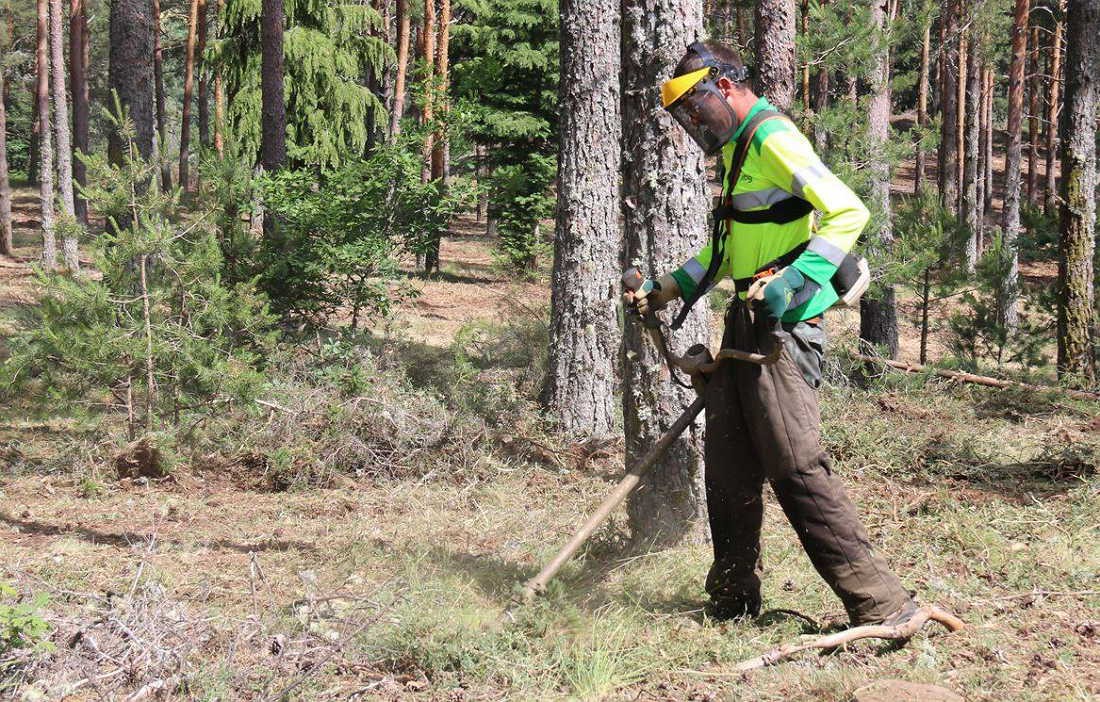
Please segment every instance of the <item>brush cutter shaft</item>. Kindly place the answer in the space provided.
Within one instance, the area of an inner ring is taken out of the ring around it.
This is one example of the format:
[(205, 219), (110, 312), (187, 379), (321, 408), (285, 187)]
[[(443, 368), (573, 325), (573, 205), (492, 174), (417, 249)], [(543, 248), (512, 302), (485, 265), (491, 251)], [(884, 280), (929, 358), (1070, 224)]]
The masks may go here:
[(618, 484), (595, 511), (551, 561), (546, 564), (539, 573), (525, 583), (522, 592), (522, 600), (528, 601), (545, 590), (548, 583), (590, 537), (595, 531), (638, 485), (641, 480), (681, 434), (689, 427), (704, 407), (704, 399), (700, 396), (683, 412), (670, 428), (645, 455), (639, 462)]

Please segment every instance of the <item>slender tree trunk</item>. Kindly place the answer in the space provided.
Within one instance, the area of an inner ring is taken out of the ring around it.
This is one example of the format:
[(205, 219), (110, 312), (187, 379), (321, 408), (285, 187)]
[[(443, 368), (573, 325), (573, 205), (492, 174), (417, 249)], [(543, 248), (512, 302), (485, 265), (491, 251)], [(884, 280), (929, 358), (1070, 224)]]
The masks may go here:
[(62, 219), (62, 248), (64, 263), (70, 274), (79, 274), (79, 258), (73, 186), (71, 138), (64, 55), (64, 17), (61, 0), (49, 0), (50, 24), (51, 70), (53, 82), (54, 124), (56, 140), (56, 151), (58, 186)]
[[(961, 30), (959, 41), (959, 55), (958, 59), (959, 73), (957, 82), (956, 109), (956, 152), (958, 156), (956, 172), (956, 181), (959, 185), (959, 197), (957, 213), (957, 218), (962, 222), (964, 218), (964, 207), (962, 202), (963, 192), (963, 180), (965, 172), (965, 125), (966, 119), (965, 108), (966, 102), (967, 72), (971, 51), (969, 30)], [(965, 22), (971, 18), (963, 16), (960, 21)]]
[(152, 7), (154, 26), (154, 32), (153, 36), (154, 48), (153, 62), (155, 86), (155, 106), (157, 130), (158, 151), (160, 160), (160, 170), (161, 188), (163, 192), (171, 191), (172, 183), (171, 168), (168, 160), (166, 112), (163, 73), (163, 58), (160, 15), (160, 0), (152, 0)]
[(209, 72), (205, 58), (207, 46), (208, 23), (207, 0), (199, 0), (195, 63), (198, 76), (198, 87), (197, 91), (198, 113), (199, 143), (202, 148), (208, 148), (210, 144)]
[(1021, 162), (1022, 140), (1021, 130), (1023, 114), (1025, 69), (1027, 61), (1027, 52), (1029, 0), (1015, 0), (1008, 102), (1006, 171), (1003, 219), (1004, 245), (1012, 261), (1002, 284), (999, 303), (999, 314), (1002, 324), (1009, 328), (1015, 328), (1018, 320), (1018, 241), (1021, 229)]
[[(436, 117), (441, 123), (445, 123), (448, 110), (448, 76), (449, 27), (451, 16), (450, 0), (439, 0), (440, 4), (434, 72), (433, 102), (436, 109)], [(431, 178), (441, 192), (445, 192), (447, 185), (447, 142), (443, 124), (435, 130), (431, 152)], [(434, 237), (425, 255), (425, 274), (439, 270), (440, 258), (440, 237)]]
[(828, 132), (820, 123), (820, 116), (829, 108), (830, 86), (830, 73), (827, 69), (821, 68), (814, 73), (811, 87), (812, 95), (812, 108), (815, 119), (813, 133), (815, 148), (819, 153), (824, 152), (828, 146)]
[(926, 268), (923, 275), (921, 298), (921, 323), (919, 349), (919, 362), (923, 365), (927, 363), (927, 357), (929, 334), (929, 316), (931, 297), (931, 268)]
[(263, 0), (261, 31), (262, 54), (261, 79), (262, 105), (262, 129), (261, 162), (266, 172), (278, 171), (286, 163), (286, 116), (284, 94), (284, 70), (283, 35), (284, 13), (283, 0)]
[(993, 132), (993, 106), (995, 95), (994, 71), (991, 66), (987, 66), (985, 76), (985, 86), (986, 101), (983, 113), (983, 125), (982, 129), (984, 145), (983, 149), (984, 187), (983, 214), (988, 215), (992, 213), (992, 204), (994, 191), (993, 168), (994, 137)]
[(200, 0), (190, 0), (190, 8), (188, 30), (185, 53), (183, 95), (180, 138), (179, 169), (179, 180), (180, 186), (187, 194), (192, 190), (189, 175), (189, 150), (191, 127), (191, 114), (193, 99), (195, 63), (195, 53)]
[(982, 60), (979, 64), (978, 87), (978, 105), (977, 110), (973, 117), (977, 143), (975, 170), (975, 181), (976, 191), (974, 205), (975, 209), (974, 216), (977, 221), (976, 241), (975, 248), (979, 259), (982, 253), (985, 223), (986, 184), (985, 173), (988, 163), (986, 153), (986, 140), (985, 109), (988, 93), (986, 80), (987, 70), (986, 63)]
[(1059, 117), (1061, 106), (1059, 96), (1062, 79), (1062, 57), (1065, 22), (1065, 0), (1060, 0), (1057, 4), (1054, 31), (1049, 62), (1050, 69), (1047, 118), (1045, 176), (1045, 194), (1044, 211), (1050, 215), (1057, 207), (1057, 187), (1055, 175), (1055, 164), (1058, 148)]
[(941, 139), (938, 156), (939, 186), (943, 207), (957, 214), (959, 195), (958, 170), (959, 159), (957, 130), (958, 122), (958, 89), (960, 73), (959, 28), (959, 0), (945, 0), (942, 21), (945, 42), (941, 47)]
[(12, 224), (12, 200), (7, 153), (7, 115), (6, 110), (7, 84), (5, 80), (5, 68), (0, 65), (0, 254), (9, 257), (14, 257), (13, 233)]
[(798, 11), (794, 0), (757, 0), (755, 12), (755, 50), (756, 64), (754, 73), (755, 93), (766, 96), (780, 110), (789, 111), (793, 105), (796, 91), (797, 62), (795, 52), (795, 39)]
[(1062, 140), (1061, 233), (1059, 250), (1058, 365), (1060, 376), (1069, 377), (1086, 387), (1094, 386), (1097, 380), (1096, 355), (1096, 322), (1093, 261), (1095, 251), (1097, 168), (1097, 111), (1100, 101), (1100, 6), (1096, 0), (1069, 0), (1067, 17), (1065, 109)]
[(1040, 97), (1041, 90), (1040, 75), (1041, 64), (1040, 37), (1040, 29), (1039, 25), (1033, 25), (1031, 29), (1030, 50), (1031, 59), (1030, 64), (1031, 73), (1028, 82), (1029, 101), (1028, 106), (1028, 153), (1027, 198), (1030, 205), (1035, 206), (1038, 202), (1038, 160)]
[[(219, 159), (224, 158), (224, 121), (225, 99), (223, 78), (220, 71), (220, 67), (216, 67), (214, 74), (214, 147)], [(219, 23), (224, 9), (224, 0), (218, 0), (218, 13)]]
[[(802, 64), (800, 70), (801, 86), (803, 109), (808, 120), (812, 108), (811, 95), (811, 74), (810, 72), (809, 57)], [(800, 29), (804, 37), (809, 34), (809, 24), (810, 4), (809, 0), (801, 0), (800, 7)], [(804, 126), (809, 127), (810, 123)]]
[[(701, 152), (659, 106), (658, 90), (688, 44), (703, 33), (701, 4), (687, 0), (622, 0), (622, 40), (623, 180), (621, 197), (625, 238), (624, 263), (653, 274), (671, 271), (701, 247), (705, 242), (708, 204), (705, 163)], [(630, 497), (628, 513), (635, 543), (671, 544), (693, 533), (705, 512), (701, 465), (701, 427), (696, 425), (673, 445), (639, 490)], [(627, 466), (635, 462), (694, 399), (692, 392), (671, 385), (658, 352), (652, 347), (640, 323), (628, 323), (624, 337), (623, 403)], [(709, 341), (707, 302), (701, 299), (673, 341), (680, 354), (692, 343)], [(792, 97), (795, 73), (793, 47), (780, 47), (770, 39), (762, 43), (787, 58), (787, 101)], [(791, 41), (795, 16), (792, 2), (788, 4)], [(764, 26), (757, 23), (757, 38), (763, 37)]]
[(981, 90), (981, 67), (979, 59), (980, 47), (975, 35), (970, 42), (967, 58), (964, 108), (961, 112), (965, 115), (964, 140), (965, 165), (962, 181), (962, 192), (963, 220), (969, 232), (966, 248), (966, 262), (969, 273), (975, 270), (979, 253), (978, 249), (982, 219), (979, 192), (979, 138)]
[(155, 370), (151, 321), (151, 310), (147, 267), (148, 254), (141, 254), (139, 258), (140, 292), (143, 305), (143, 314), (145, 345), (145, 370), (146, 374), (144, 427), (147, 432), (152, 431), (154, 419), (155, 385)]
[[(881, 153), (888, 143), (891, 106), (889, 60), (889, 27), (887, 0), (873, 0), (872, 5), (872, 19), (877, 30), (877, 44), (874, 55), (874, 62), (869, 79), (872, 94), (868, 117), (868, 140), (871, 153)], [(894, 287), (886, 284), (877, 295), (864, 295), (860, 303), (860, 340), (876, 348), (882, 348), (891, 360), (896, 358), (898, 351), (898, 329)], [(885, 255), (892, 248), (893, 236), (891, 222), (890, 186), (891, 182), (889, 162), (885, 159), (872, 159), (870, 163), (872, 198), (880, 215), (878, 231), (872, 233), (867, 242), (869, 253)]]
[[(931, 15), (924, 24), (919, 73), (917, 104), (917, 125), (923, 137), (923, 130), (927, 127), (928, 119), (928, 106), (930, 53)], [(926, 176), (926, 154), (922, 145), (918, 142), (915, 155), (914, 191), (917, 195), (921, 192)]]
[[(424, 20), (420, 35), (420, 50), (421, 58), (425, 65), (425, 79), (429, 87), (425, 91), (420, 120), (422, 125), (427, 126), (434, 120), (434, 92), (431, 88), (432, 79), (434, 75), (434, 65), (436, 50), (436, 0), (424, 0)], [(434, 132), (427, 132), (423, 146), (422, 182), (429, 182), (431, 175), (431, 154), (434, 142)]]
[[(87, 47), (85, 43), (85, 35), (88, 30), (86, 10), (84, 0), (70, 0), (69, 44), (70, 92), (72, 99), (72, 145), (74, 156), (72, 163), (73, 180), (80, 187), (86, 186), (86, 166), (75, 154), (80, 153), (88, 154), (89, 148), (89, 102), (87, 72)], [(85, 228), (88, 223), (87, 203), (77, 190), (74, 194), (74, 207), (77, 219)]]
[(576, 437), (605, 436), (614, 433), (617, 413), (615, 395), (621, 334), (617, 319), (618, 291), (613, 273), (619, 268), (621, 247), (619, 188), (621, 158), (619, 0), (561, 0), (560, 114), (558, 164), (558, 203), (553, 271), (547, 385), (544, 394), (548, 411), (563, 432)]
[(43, 235), (42, 259), (45, 269), (53, 271), (57, 266), (57, 248), (55, 231), (53, 142), (51, 132), (49, 97), (50, 62), (49, 55), (49, 11), (48, 0), (37, 0), (37, 65), (36, 88), (36, 110), (41, 131), (40, 140), (40, 151), (41, 169), (39, 178), (41, 217), (41, 227)]
[(396, 71), (393, 94), (393, 105), (390, 116), (389, 133), (391, 140), (400, 133), (400, 121), (403, 115), (406, 90), (406, 80), (410, 38), (410, 18), (407, 0), (396, 0), (397, 41), (396, 62)]

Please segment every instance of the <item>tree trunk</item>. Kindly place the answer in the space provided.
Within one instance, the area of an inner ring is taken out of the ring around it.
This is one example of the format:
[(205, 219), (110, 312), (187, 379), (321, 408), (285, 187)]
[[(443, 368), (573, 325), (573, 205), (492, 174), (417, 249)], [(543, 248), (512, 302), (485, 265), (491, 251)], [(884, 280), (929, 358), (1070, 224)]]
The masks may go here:
[(994, 189), (993, 172), (993, 149), (994, 145), (993, 126), (993, 106), (995, 95), (994, 68), (987, 65), (984, 76), (986, 101), (983, 111), (983, 124), (982, 129), (983, 151), (984, 186), (983, 215), (991, 215)]
[[(956, 178), (959, 189), (958, 207), (956, 213), (957, 217), (961, 222), (964, 218), (963, 193), (963, 182), (965, 171), (965, 124), (966, 120), (965, 107), (966, 102), (967, 72), (971, 50), (969, 29), (964, 30), (960, 29), (958, 62), (959, 74), (956, 83), (957, 88), (956, 101), (956, 126), (955, 130), (957, 159)], [(969, 18), (961, 17), (960, 21), (965, 23)]]
[(207, 0), (199, 0), (195, 63), (198, 76), (198, 88), (197, 92), (198, 112), (199, 144), (203, 148), (208, 148), (210, 144), (209, 75), (205, 58), (207, 46), (208, 23)]
[[(200, 0), (190, 0), (189, 22), (184, 61), (183, 100), (182, 104), (178, 176), (180, 186), (185, 193), (191, 193), (191, 188), (189, 173), (189, 150), (191, 127), (191, 112), (193, 99), (195, 58), (195, 52)], [(267, 16), (265, 11), (265, 28)]]
[(1059, 250), (1058, 365), (1060, 377), (1069, 377), (1086, 387), (1094, 386), (1097, 378), (1096, 357), (1093, 260), (1095, 245), (1097, 170), (1096, 136), (1097, 132), (1096, 114), (1100, 98), (1100, 41), (1100, 4), (1094, 0), (1069, 0), (1066, 24), (1066, 77), (1062, 143), (1061, 233)]
[[(448, 74), (449, 26), (451, 18), (450, 0), (440, 0), (432, 93), (440, 126), (436, 131), (433, 138), (431, 154), (431, 178), (440, 192), (445, 192), (447, 185), (447, 143), (445, 131), (446, 116), (448, 109)], [(431, 242), (425, 256), (425, 274), (440, 270), (440, 239), (437, 235)]]
[[(431, 88), (432, 77), (434, 73), (434, 63), (436, 51), (436, 21), (435, 4), (438, 0), (424, 0), (424, 19), (420, 34), (420, 57), (424, 64), (425, 78), (427, 88), (424, 93), (423, 104), (421, 111), (420, 120), (422, 126), (429, 126), (434, 118), (433, 104), (434, 100), (434, 92)], [(431, 177), (431, 155), (434, 139), (434, 133), (430, 131), (426, 133), (423, 149), (422, 182), (428, 182)]]
[[(930, 56), (931, 15), (924, 24), (919, 73), (917, 104), (917, 125), (922, 134), (927, 125), (928, 119), (928, 104)], [(926, 175), (926, 156), (923, 146), (918, 142), (915, 155), (914, 193), (919, 194), (922, 189)]]
[(153, 64), (155, 85), (155, 104), (157, 131), (158, 150), (160, 162), (160, 170), (161, 188), (163, 192), (171, 191), (172, 183), (171, 169), (168, 157), (166, 113), (163, 68), (162, 34), (160, 18), (160, 0), (152, 0), (152, 6), (154, 26), (153, 40), (154, 44)]
[(544, 393), (548, 411), (561, 430), (574, 437), (607, 436), (614, 432), (616, 415), (615, 398), (617, 367), (621, 336), (617, 319), (618, 292), (616, 283), (622, 245), (618, 196), (621, 158), (619, 0), (561, 0), (560, 112), (558, 166), (558, 203), (553, 270), (547, 386)]
[(1059, 117), (1061, 105), (1059, 98), (1062, 75), (1062, 57), (1064, 30), (1065, 0), (1059, 0), (1055, 16), (1055, 25), (1049, 64), (1050, 68), (1046, 140), (1045, 181), (1045, 193), (1044, 210), (1048, 215), (1057, 209), (1057, 187), (1055, 175), (1055, 161), (1058, 148)]
[(62, 248), (64, 263), (70, 274), (79, 274), (78, 234), (75, 228), (76, 222), (73, 187), (71, 138), (64, 55), (64, 18), (61, 0), (49, 0), (50, 27), (51, 68), (53, 82), (54, 124), (56, 139), (56, 151), (58, 186), (62, 219)]
[(40, 154), (41, 168), (39, 178), (41, 217), (41, 227), (43, 235), (42, 259), (45, 269), (52, 271), (57, 267), (57, 248), (55, 234), (53, 145), (51, 132), (49, 98), (50, 61), (49, 56), (49, 9), (48, 0), (37, 0), (37, 49), (36, 110), (40, 127)]
[[(89, 102), (87, 72), (87, 47), (85, 43), (85, 35), (88, 30), (86, 10), (84, 0), (71, 0), (70, 6), (69, 44), (70, 92), (72, 100), (72, 146), (74, 154), (72, 161), (72, 170), (74, 182), (79, 186), (86, 186), (86, 166), (75, 154), (80, 153), (87, 154), (89, 150)], [(77, 190), (74, 194), (74, 207), (77, 219), (85, 228), (88, 223), (87, 203)]]
[(284, 96), (284, 68), (283, 35), (284, 13), (283, 0), (263, 0), (261, 32), (262, 53), (261, 80), (262, 106), (262, 129), (261, 162), (266, 172), (278, 171), (286, 162), (286, 112)]
[(400, 121), (403, 115), (406, 90), (406, 81), (410, 36), (410, 19), (407, 0), (396, 0), (396, 18), (398, 29), (396, 61), (396, 73), (393, 94), (393, 104), (390, 115), (389, 134), (392, 141), (400, 132)]
[(938, 154), (939, 186), (942, 204), (950, 212), (957, 213), (959, 196), (958, 167), (959, 157), (957, 135), (958, 111), (958, 88), (960, 72), (959, 61), (959, 0), (946, 0), (941, 21), (945, 38), (941, 50), (941, 87), (940, 91), (941, 123), (941, 141)]
[[(220, 70), (220, 65), (215, 70), (214, 81), (214, 147), (219, 159), (224, 158), (224, 120), (225, 100), (223, 79)], [(221, 17), (224, 6), (224, 0), (218, 0), (218, 17)]]
[(969, 272), (974, 273), (979, 255), (979, 242), (982, 222), (979, 189), (979, 160), (981, 81), (980, 47), (975, 35), (970, 44), (967, 59), (964, 110), (965, 119), (964, 138), (965, 165), (962, 182), (962, 208), (963, 220), (969, 232), (966, 248), (966, 264)]
[[(623, 167), (622, 200), (625, 247), (624, 263), (654, 275), (674, 269), (705, 244), (708, 203), (705, 162), (700, 150), (660, 106), (657, 87), (667, 78), (686, 46), (703, 32), (701, 4), (688, 0), (624, 0), (622, 7), (622, 51)], [(696, 425), (674, 444), (627, 505), (635, 543), (671, 544), (693, 533), (705, 511), (701, 466), (701, 427)], [(649, 342), (640, 323), (628, 323), (624, 337), (623, 406), (628, 467), (644, 453), (694, 399), (692, 392), (671, 385), (659, 353)], [(703, 298), (672, 340), (681, 354), (692, 343), (709, 341), (708, 304)], [(771, 39), (759, 42), (788, 58), (788, 101), (792, 94), (794, 78), (793, 47), (780, 48)], [(762, 37), (763, 25), (757, 24), (757, 37)], [(789, 18), (793, 30), (793, 1)]]
[[(875, 0), (872, 4), (872, 18), (877, 31), (877, 44), (874, 55), (874, 62), (869, 79), (872, 94), (868, 114), (868, 145), (871, 153), (882, 153), (888, 143), (891, 106), (889, 62), (889, 24), (886, 0)], [(864, 295), (860, 303), (860, 340), (876, 348), (883, 348), (888, 358), (896, 359), (898, 351), (898, 329), (894, 288), (885, 284), (877, 295)], [(890, 199), (891, 178), (889, 161), (879, 158), (870, 160), (872, 198), (880, 215), (878, 231), (869, 234), (867, 244), (869, 253), (884, 255), (892, 248), (891, 206)]]
[(757, 94), (765, 96), (780, 110), (789, 111), (793, 105), (796, 89), (797, 62), (795, 52), (795, 36), (798, 11), (794, 0), (757, 0), (755, 12), (755, 54), (754, 87)]
[(12, 204), (7, 153), (7, 117), (5, 99), (7, 95), (5, 77), (5, 68), (0, 65), (0, 255), (14, 257), (12, 222)]
[(1018, 240), (1021, 229), (1021, 162), (1022, 140), (1021, 130), (1023, 114), (1025, 69), (1027, 61), (1028, 22), (1029, 0), (1015, 0), (1012, 42), (1012, 57), (1009, 77), (1005, 190), (1003, 215), (1004, 244), (1012, 262), (1002, 284), (998, 310), (1001, 323), (1009, 328), (1015, 328), (1018, 320)]
[(1029, 204), (1034, 207), (1038, 202), (1038, 172), (1037, 168), (1039, 159), (1038, 147), (1039, 141), (1039, 121), (1041, 85), (1040, 80), (1041, 59), (1040, 44), (1040, 27), (1036, 24), (1031, 27), (1030, 52), (1031, 57), (1030, 66), (1031, 73), (1028, 83), (1029, 102), (1028, 107), (1028, 157), (1027, 196)]

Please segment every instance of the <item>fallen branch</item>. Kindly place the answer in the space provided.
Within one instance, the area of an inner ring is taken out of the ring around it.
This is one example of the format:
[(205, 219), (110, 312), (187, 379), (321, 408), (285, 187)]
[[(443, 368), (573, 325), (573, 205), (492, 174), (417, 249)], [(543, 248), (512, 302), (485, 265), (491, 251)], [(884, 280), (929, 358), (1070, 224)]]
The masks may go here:
[(1100, 400), (1100, 392), (1073, 389), (1054, 386), (1037, 385), (973, 374), (961, 371), (955, 371), (860, 354), (855, 354), (856, 359), (869, 363), (877, 363), (912, 373), (917, 373), (929, 371), (941, 377), (958, 381), (998, 388), (1021, 388), (1036, 391), (1061, 392), (1077, 398), (1091, 400)]
[(733, 670), (744, 672), (774, 665), (803, 651), (814, 649), (833, 649), (861, 639), (874, 638), (893, 640), (905, 640), (910, 638), (929, 621), (936, 621), (952, 632), (960, 631), (965, 625), (959, 618), (933, 605), (922, 606), (907, 622), (896, 626), (874, 625), (861, 626), (824, 636), (802, 644), (787, 644), (773, 649), (760, 656), (739, 663)]

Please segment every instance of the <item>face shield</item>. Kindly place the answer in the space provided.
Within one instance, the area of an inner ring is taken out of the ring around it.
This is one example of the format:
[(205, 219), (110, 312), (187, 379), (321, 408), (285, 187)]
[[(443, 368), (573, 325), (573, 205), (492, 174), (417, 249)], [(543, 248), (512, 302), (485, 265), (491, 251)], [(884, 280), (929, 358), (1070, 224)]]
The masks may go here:
[(666, 109), (708, 156), (716, 154), (733, 136), (739, 125), (739, 120), (715, 82), (718, 71), (710, 66), (671, 79), (662, 85), (662, 101)]

